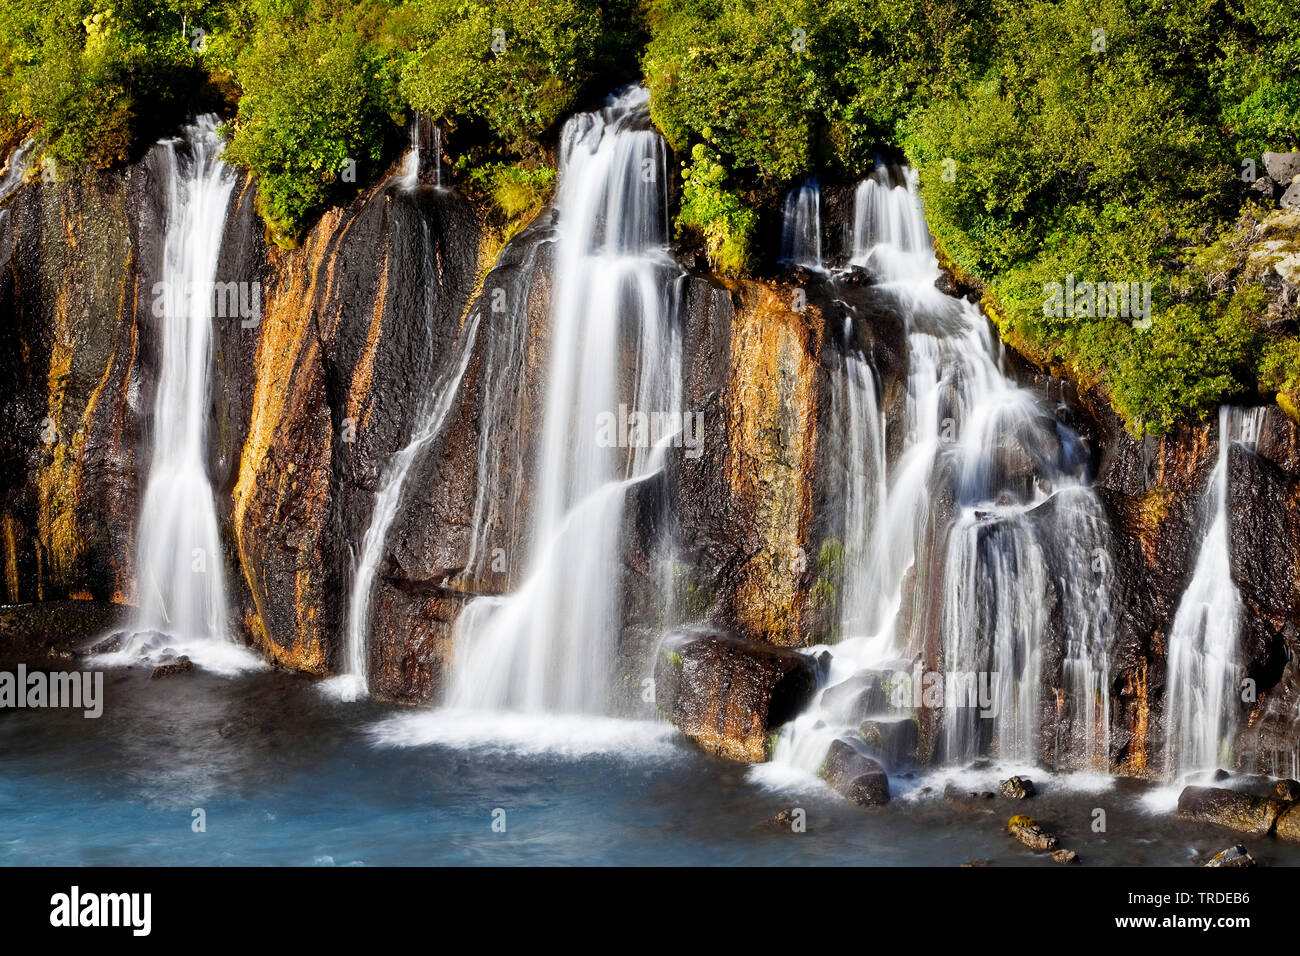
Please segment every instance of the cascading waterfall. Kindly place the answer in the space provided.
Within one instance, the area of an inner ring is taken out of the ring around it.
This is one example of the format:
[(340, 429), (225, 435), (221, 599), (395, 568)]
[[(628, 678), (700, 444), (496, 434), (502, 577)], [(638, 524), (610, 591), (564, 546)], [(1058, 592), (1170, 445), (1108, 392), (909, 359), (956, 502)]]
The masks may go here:
[(251, 654), (231, 640), (228, 630), (223, 561), (213, 492), (205, 464), (216, 273), (228, 206), (237, 176), (220, 158), (222, 146), (214, 116), (204, 116), (185, 128), (183, 138), (164, 142), (167, 159), (167, 196), (162, 267), (154, 313), (160, 315), (162, 356), (154, 409), (152, 461), (137, 533), (137, 583), (139, 603), (132, 636), (120, 652), (127, 660), (167, 651), (188, 656), (198, 665), (219, 672), (230, 672), (251, 664)]
[(1165, 749), (1167, 770), (1171, 776), (1231, 764), (1232, 739), (1237, 726), (1237, 696), (1240, 691), (1239, 637), (1243, 606), (1231, 573), (1228, 514), (1229, 452), (1234, 441), (1253, 448), (1259, 434), (1262, 410), (1221, 406), (1218, 418), (1218, 456), (1206, 492), (1208, 522), (1190, 581), (1177, 608), (1169, 636)]
[(24, 181), (29, 166), (31, 154), (35, 146), (35, 140), (29, 139), (20, 144), (10, 155), (0, 174), (0, 204), (10, 197)]
[(781, 253), (781, 262), (820, 271), (823, 266), (821, 239), (820, 198), (819, 184), (815, 178), (810, 178), (787, 195), (784, 207)]
[(389, 464), (380, 487), (375, 494), (371, 520), (363, 536), (360, 556), (357, 560), (349, 603), (346, 644), (346, 669), (343, 675), (328, 683), (330, 689), (347, 701), (368, 693), (368, 654), (367, 641), (370, 625), (370, 609), (375, 579), (383, 556), (388, 533), (396, 517), (411, 470), (421, 451), (441, 432), (473, 354), (480, 317), (475, 311), (459, 337), (452, 366), (427, 394), (416, 417), (417, 427), (409, 443), (395, 454)]
[(839, 635), (850, 638), (872, 633), (875, 615), (875, 594), (870, 586), (874, 524), (885, 512), (886, 470), (883, 417), (878, 406), (876, 378), (865, 356), (852, 351), (845, 355), (844, 363), (833, 381), (832, 404), (833, 425), (840, 447), (837, 459), (844, 464), (842, 508), (844, 519), (841, 561), (844, 570), (839, 619)]
[[(415, 416), (415, 429), (409, 443), (392, 456), (376, 493), (370, 522), (363, 536), (360, 555), (355, 559), (352, 588), (349, 599), (345, 651), (345, 670), (339, 677), (327, 682), (324, 688), (345, 700), (353, 700), (368, 693), (368, 653), (367, 642), (370, 626), (370, 611), (375, 579), (382, 560), (388, 533), (396, 517), (411, 470), (423, 449), (441, 432), (473, 354), (481, 315), (477, 310), (467, 321), (458, 338), (450, 365), (424, 396)], [(420, 159), (419, 118), (412, 121), (412, 139), (401, 174), (394, 183), (399, 190), (410, 191), (419, 187)], [(423, 312), (427, 331), (432, 336), (436, 283), (425, 282)], [(423, 246), (431, 263), (434, 256), (427, 223), (423, 223)]]
[[(620, 630), (620, 545), (626, 491), (661, 470), (666, 436), (652, 443), (645, 424), (656, 415), (680, 422), (681, 350), (676, 311), (680, 269), (668, 254), (664, 143), (648, 122), (646, 91), (634, 88), (613, 98), (603, 110), (575, 116), (566, 123), (561, 137), (545, 399), (534, 469), (534, 493), (522, 584), (509, 596), (475, 598), (456, 622), (449, 704), (457, 708), (527, 712), (603, 713), (607, 708), (613, 654)], [(627, 412), (635, 419), (624, 449), (599, 425)]]
[(418, 187), (421, 165), (420, 132), (420, 119), (417, 113), (410, 121), (410, 143), (403, 161), (402, 173), (398, 179), (399, 188), (409, 191)]
[[(847, 493), (840, 642), (834, 644), (826, 686), (808, 712), (786, 727), (774, 749), (773, 761), (812, 771), (835, 736), (854, 732), (862, 714), (844, 706), (845, 696), (827, 691), (874, 675), (911, 688), (908, 670), (923, 648), (917, 629), (933, 615), (926, 578), (939, 573), (939, 619), (945, 677), (969, 681), (958, 689), (988, 687), (994, 704), (989, 713), (949, 697), (942, 712), (937, 754), (951, 762), (987, 753), (1018, 763), (1038, 760), (1044, 644), (1054, 620), (1065, 641), (1063, 724), (1075, 727), (1083, 743), (1063, 761), (1072, 766), (1105, 766), (1109, 620), (1108, 580), (1090, 564), (1107, 543), (1104, 512), (1086, 482), (1087, 455), (1078, 436), (1049, 413), (1035, 395), (1007, 380), (998, 366), (995, 340), (977, 306), (939, 293), (934, 284), (940, 273), (909, 171), (897, 186), (883, 167), (857, 187), (851, 265), (869, 270), (879, 289), (896, 300), (906, 320), (909, 355), (904, 439), (886, 485)], [(834, 427), (843, 431), (865, 426), (837, 419), (863, 413), (850, 402), (841, 402)], [(859, 501), (877, 498), (871, 521), (862, 521)], [(879, 439), (865, 455), (883, 463)], [(943, 557), (936, 572), (928, 555), (941, 548)], [(899, 709), (889, 706), (877, 716), (896, 717)], [(909, 573), (919, 580), (905, 590)], [(1071, 534), (1068, 548), (1055, 543)]]

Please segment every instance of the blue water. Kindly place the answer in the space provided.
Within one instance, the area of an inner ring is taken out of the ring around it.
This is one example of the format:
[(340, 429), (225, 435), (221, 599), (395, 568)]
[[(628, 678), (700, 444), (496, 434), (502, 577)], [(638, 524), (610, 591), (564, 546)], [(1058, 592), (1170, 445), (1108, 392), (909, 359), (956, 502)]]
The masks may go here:
[[(896, 782), (897, 799), (886, 808), (849, 807), (814, 780), (792, 779), (775, 784), (750, 771), (703, 755), (663, 726), (588, 720), (533, 729), (529, 723), (332, 700), (307, 678), (272, 671), (225, 678), (199, 673), (152, 681), (144, 669), (108, 671), (104, 716), (88, 721), (79, 712), (10, 710), (0, 713), (0, 864), (354, 865), (407, 864), (893, 864), (954, 865), (977, 856), (997, 864), (1056, 865), (1022, 848), (1001, 831), (1010, 814), (1028, 812), (1047, 824), (1088, 863), (1183, 864), (1239, 841), (1230, 834), (1184, 823), (1152, 809), (1153, 791), (1136, 781), (1072, 783), (1035, 774), (1047, 792), (1024, 804), (1001, 798), (957, 804), (941, 797), (945, 775)], [(1268, 862), (1300, 863), (1300, 849), (1269, 839), (1246, 841), (1253, 855)], [(807, 833), (763, 824), (780, 811), (797, 806), (806, 811)], [(959, 778), (963, 789), (996, 789), (997, 768)], [(1090, 830), (1097, 807), (1107, 811), (1107, 833)], [(196, 807), (206, 813), (206, 832), (191, 829)], [(505, 832), (493, 832), (494, 810), (504, 810)]]

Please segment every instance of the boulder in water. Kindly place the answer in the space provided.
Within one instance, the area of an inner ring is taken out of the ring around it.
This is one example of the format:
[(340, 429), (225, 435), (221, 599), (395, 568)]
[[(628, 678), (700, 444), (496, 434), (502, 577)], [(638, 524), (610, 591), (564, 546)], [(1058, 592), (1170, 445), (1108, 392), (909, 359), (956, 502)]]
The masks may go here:
[(195, 671), (195, 665), (187, 656), (181, 655), (172, 662), (158, 666), (151, 672), (150, 679), (158, 679)]
[(1287, 805), (1279, 800), (1222, 788), (1189, 786), (1179, 796), (1177, 813), (1180, 818), (1215, 824), (1252, 835), (1267, 835)]
[(1051, 851), (1057, 849), (1057, 838), (1043, 829), (1034, 819), (1024, 815), (1015, 815), (1008, 821), (1008, 832), (1021, 843), (1036, 851)]
[(1254, 860), (1243, 845), (1235, 845), (1217, 853), (1208, 861), (1204, 865), (1204, 867), (1252, 867), (1256, 865)]
[(1280, 798), (1288, 802), (1300, 801), (1300, 782), (1293, 779), (1283, 779), (1277, 781), (1275, 785), (1275, 791)]
[(874, 718), (863, 721), (859, 726), (859, 733), (866, 746), (868, 753), (892, 769), (915, 762), (919, 738), (918, 722), (912, 717)]
[(1278, 837), (1286, 840), (1300, 842), (1300, 802), (1290, 806), (1279, 815), (1275, 823), (1275, 832)]
[(1076, 851), (1067, 849), (1057, 849), (1052, 852), (1052, 858), (1054, 862), (1065, 864), (1079, 863), (1079, 857)]
[(835, 738), (830, 747), (821, 773), (829, 785), (852, 803), (863, 806), (874, 806), (886, 804), (890, 799), (888, 778), (882, 765), (869, 755), (863, 742), (853, 738)]
[(767, 758), (769, 734), (805, 708), (816, 689), (815, 665), (810, 657), (791, 650), (747, 641), (726, 634), (689, 632), (667, 637), (655, 661), (656, 704), (679, 730), (711, 754), (745, 762), (761, 762)]
[(1013, 776), (1008, 779), (1000, 782), (1000, 790), (1003, 795), (1012, 799), (1025, 799), (1035, 796), (1037, 791), (1031, 779), (1018, 776)]
[(98, 655), (115, 653), (121, 650), (122, 642), (120, 634), (113, 634), (97, 642), (90, 648), (89, 653), (92, 655)]

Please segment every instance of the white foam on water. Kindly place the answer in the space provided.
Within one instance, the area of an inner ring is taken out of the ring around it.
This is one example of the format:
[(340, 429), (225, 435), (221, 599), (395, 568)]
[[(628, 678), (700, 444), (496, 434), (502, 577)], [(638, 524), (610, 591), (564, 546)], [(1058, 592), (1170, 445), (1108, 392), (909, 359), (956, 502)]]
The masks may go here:
[(590, 715), (531, 714), (476, 710), (444, 709), (399, 715), (379, 722), (366, 729), (375, 746), (398, 748), (434, 746), (492, 754), (523, 756), (545, 756), (578, 759), (594, 756), (618, 756), (636, 760), (674, 758), (686, 753), (673, 727), (664, 722), (630, 720)]

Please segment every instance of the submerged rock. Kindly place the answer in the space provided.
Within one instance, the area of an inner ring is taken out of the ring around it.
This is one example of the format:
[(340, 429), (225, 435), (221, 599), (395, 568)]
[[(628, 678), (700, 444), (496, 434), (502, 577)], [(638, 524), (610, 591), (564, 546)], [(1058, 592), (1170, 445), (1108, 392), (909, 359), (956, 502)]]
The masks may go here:
[(1023, 815), (1016, 815), (1008, 821), (1008, 832), (1021, 843), (1032, 849), (1039, 851), (1051, 851), (1057, 849), (1057, 838), (1043, 829), (1034, 819)]
[(681, 731), (710, 753), (746, 763), (766, 760), (769, 733), (804, 709), (816, 688), (814, 663), (808, 656), (787, 649), (768, 646), (717, 633), (681, 634), (666, 639), (655, 662), (656, 701), (661, 710)]
[(1079, 856), (1075, 851), (1067, 849), (1058, 849), (1052, 852), (1052, 858), (1054, 862), (1065, 864), (1079, 863)]
[(853, 738), (837, 738), (832, 742), (821, 774), (829, 785), (852, 803), (863, 806), (885, 805), (890, 799), (888, 778), (882, 765), (867, 753), (863, 742)]
[(1252, 835), (1265, 835), (1270, 832), (1286, 804), (1279, 800), (1221, 788), (1189, 786), (1179, 796), (1177, 813), (1180, 818), (1215, 824)]
[(150, 675), (150, 679), (158, 679), (195, 671), (195, 664), (186, 656), (182, 655), (169, 663), (157, 666)]
[(110, 654), (120, 651), (122, 643), (120, 635), (114, 634), (94, 644), (90, 649), (89, 654), (96, 655)]
[(1002, 795), (1012, 799), (1025, 799), (1035, 796), (1037, 791), (1031, 779), (1013, 775), (1010, 779), (999, 782)]
[(792, 810), (784, 809), (772, 817), (757, 824), (756, 828), (760, 829), (783, 830), (788, 830), (792, 832), (803, 832), (795, 831), (795, 827), (803, 822), (802, 817), (797, 816)]
[(1256, 865), (1254, 860), (1243, 845), (1236, 845), (1216, 853), (1209, 861), (1202, 865), (1205, 867), (1252, 867)]

